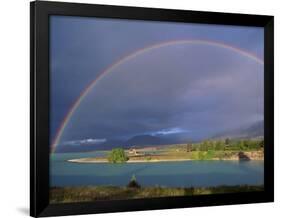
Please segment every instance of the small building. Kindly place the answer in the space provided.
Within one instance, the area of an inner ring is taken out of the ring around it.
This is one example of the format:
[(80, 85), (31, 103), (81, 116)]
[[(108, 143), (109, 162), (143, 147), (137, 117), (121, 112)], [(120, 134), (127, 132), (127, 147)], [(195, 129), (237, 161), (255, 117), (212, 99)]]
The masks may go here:
[(134, 156), (138, 155), (139, 155), (139, 154), (135, 148), (130, 148), (129, 153), (129, 154), (136, 155)]

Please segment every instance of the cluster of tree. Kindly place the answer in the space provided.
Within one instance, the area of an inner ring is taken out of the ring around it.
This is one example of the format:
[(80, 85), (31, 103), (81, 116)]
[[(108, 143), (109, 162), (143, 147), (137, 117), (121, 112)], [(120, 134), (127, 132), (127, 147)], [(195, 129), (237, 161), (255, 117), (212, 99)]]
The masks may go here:
[(196, 151), (192, 153), (192, 159), (197, 160), (210, 160), (216, 156), (214, 155), (216, 155), (214, 150), (211, 150), (207, 151)]
[(196, 144), (187, 144), (186, 146), (186, 150), (187, 152), (194, 151), (204, 151), (215, 150), (219, 151), (226, 150), (255, 150), (262, 149), (264, 146), (264, 140), (249, 140), (251, 139), (243, 140), (234, 139), (232, 140), (228, 138), (224, 140), (206, 140), (200, 143)]
[(112, 149), (109, 154), (107, 158), (110, 163), (124, 163), (129, 160), (129, 159), (124, 150), (125, 149), (119, 148), (114, 148), (116, 149)]
[(218, 150), (225, 150), (226, 147), (228, 143), (227, 141), (217, 140), (216, 141), (212, 140), (206, 140), (200, 143), (192, 144), (187, 144), (186, 146), (186, 150), (187, 152), (194, 151), (201, 151)]
[(232, 140), (227, 148), (227, 149), (232, 150), (255, 150), (262, 149), (264, 146), (264, 140)]

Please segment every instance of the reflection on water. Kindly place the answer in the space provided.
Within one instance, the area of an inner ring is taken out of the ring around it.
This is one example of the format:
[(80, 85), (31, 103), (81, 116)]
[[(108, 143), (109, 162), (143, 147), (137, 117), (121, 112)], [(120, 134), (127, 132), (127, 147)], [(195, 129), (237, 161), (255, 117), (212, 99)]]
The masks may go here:
[(90, 164), (82, 163), (83, 164), (66, 162), (65, 160), (86, 157), (91, 157), (104, 155), (104, 152), (94, 152), (90, 153), (78, 153), (56, 154), (52, 154), (51, 159), (51, 186), (73, 186), (96, 185), (110, 185), (125, 186), (128, 182), (133, 174), (137, 177), (138, 182), (143, 186), (153, 186), (157, 185), (171, 187), (196, 187), (224, 185), (259, 185), (263, 184), (264, 176), (264, 161), (258, 161), (195, 161), (173, 162), (149, 163), (137, 163), (117, 164), (99, 163), (95, 164), (91, 163)]

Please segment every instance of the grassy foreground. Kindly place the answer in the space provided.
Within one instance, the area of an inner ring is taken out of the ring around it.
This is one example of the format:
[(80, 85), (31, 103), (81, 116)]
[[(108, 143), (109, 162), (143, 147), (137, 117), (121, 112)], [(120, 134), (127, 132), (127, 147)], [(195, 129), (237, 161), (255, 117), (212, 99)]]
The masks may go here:
[(102, 200), (118, 200), (127, 199), (148, 198), (152, 198), (174, 196), (185, 196), (200, 195), (217, 194), (228, 193), (243, 192), (262, 191), (264, 186), (249, 186), (246, 185), (242, 186), (223, 186), (200, 188), (178, 188), (156, 187), (128, 188), (130, 187), (104, 186), (73, 187), (55, 188), (51, 188), (50, 193), (50, 203), (59, 203), (82, 202)]

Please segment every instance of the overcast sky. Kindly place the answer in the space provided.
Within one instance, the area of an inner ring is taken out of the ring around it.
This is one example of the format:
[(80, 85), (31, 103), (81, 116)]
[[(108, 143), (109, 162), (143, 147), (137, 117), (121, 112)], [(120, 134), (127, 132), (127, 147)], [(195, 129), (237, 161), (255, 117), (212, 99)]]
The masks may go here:
[[(145, 134), (156, 135), (173, 135), (186, 136), (193, 138), (208, 137), (221, 131), (249, 125), (263, 119), (263, 65), (252, 59), (238, 52), (217, 46), (197, 43), (193, 44), (188, 43), (179, 45), (169, 45), (143, 53), (113, 69), (97, 83), (85, 98), (73, 115), (63, 133), (61, 141), (91, 139), (99, 141), (115, 138), (129, 138), (135, 135)], [(144, 47), (163, 42), (173, 40), (200, 39), (221, 42), (247, 51), (263, 59), (263, 29), (255, 27), (246, 27), (158, 22), (119, 20), (91, 18), (52, 16), (50, 29), (51, 37), (50, 41), (51, 97), (51, 136), (53, 140), (60, 124), (74, 102), (81, 93), (104, 69), (124, 56)]]

